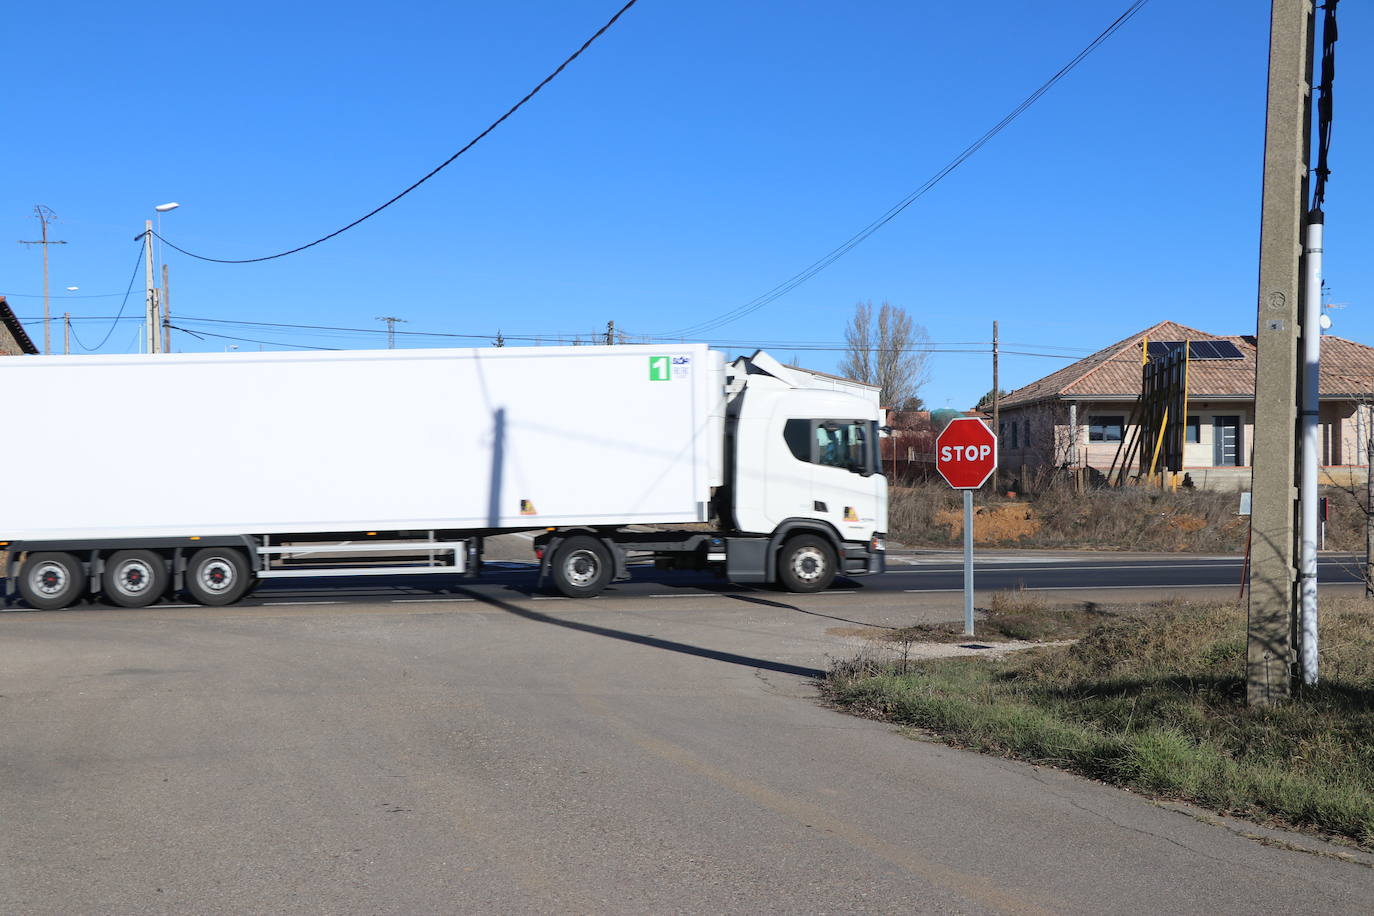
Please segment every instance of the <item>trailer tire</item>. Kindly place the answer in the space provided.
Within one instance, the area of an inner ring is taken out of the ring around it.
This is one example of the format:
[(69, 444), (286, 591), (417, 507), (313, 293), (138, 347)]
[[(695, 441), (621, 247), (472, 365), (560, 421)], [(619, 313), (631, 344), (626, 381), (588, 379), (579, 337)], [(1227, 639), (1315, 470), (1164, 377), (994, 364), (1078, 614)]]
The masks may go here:
[(828, 540), (820, 536), (802, 533), (787, 540), (779, 552), (777, 565), (779, 582), (787, 591), (797, 593), (812, 593), (822, 591), (831, 585), (837, 573), (837, 562), (835, 552)]
[(18, 589), (21, 596), (33, 608), (41, 610), (59, 610), (70, 606), (84, 595), (86, 574), (82, 563), (73, 554), (62, 552), (45, 552), (31, 554), (26, 558), (19, 575)]
[(118, 606), (128, 608), (137, 608), (149, 606), (163, 597), (168, 590), (169, 580), (167, 563), (162, 556), (150, 550), (120, 550), (106, 559), (102, 576), (102, 591), (105, 599)]
[(588, 598), (600, 593), (611, 580), (613, 573), (613, 562), (610, 552), (600, 539), (585, 534), (566, 538), (559, 546), (553, 558), (550, 570), (554, 587), (558, 593), (571, 598)]
[(241, 599), (255, 580), (243, 551), (228, 547), (206, 547), (195, 552), (187, 563), (184, 580), (186, 592), (196, 602), (206, 606), (217, 607), (231, 604)]

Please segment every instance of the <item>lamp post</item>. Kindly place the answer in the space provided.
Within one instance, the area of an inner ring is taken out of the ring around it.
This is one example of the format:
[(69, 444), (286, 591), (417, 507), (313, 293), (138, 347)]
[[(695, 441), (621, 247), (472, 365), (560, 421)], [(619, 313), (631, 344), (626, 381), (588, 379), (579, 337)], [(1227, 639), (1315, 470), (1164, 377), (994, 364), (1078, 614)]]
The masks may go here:
[[(146, 299), (146, 353), (159, 353), (164, 349), (160, 318), (159, 293), (155, 285), (153, 243), (153, 221), (148, 219), (145, 223)], [(161, 214), (177, 208), (179, 205), (176, 201), (154, 206), (154, 210), (158, 215), (158, 232), (160, 236), (160, 222)]]
[[(70, 350), (71, 322), (70, 312), (64, 312), (64, 355), (70, 355)], [(73, 292), (79, 290), (79, 286), (67, 286), (66, 291)]]

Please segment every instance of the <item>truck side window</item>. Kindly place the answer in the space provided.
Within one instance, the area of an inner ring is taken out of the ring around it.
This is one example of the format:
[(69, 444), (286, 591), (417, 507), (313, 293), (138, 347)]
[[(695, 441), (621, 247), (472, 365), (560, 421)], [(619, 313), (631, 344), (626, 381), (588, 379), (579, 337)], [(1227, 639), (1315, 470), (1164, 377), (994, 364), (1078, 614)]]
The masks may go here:
[(871, 422), (810, 419), (788, 419), (784, 425), (784, 438), (792, 454), (798, 460), (825, 466), (834, 467), (865, 475), (874, 473), (873, 464), (876, 459), (876, 446), (871, 438), (877, 424)]
[(826, 466), (849, 468), (849, 461), (844, 433), (844, 427), (835, 427), (831, 424), (817, 424), (816, 429), (816, 434), (818, 449), (818, 455), (816, 463)]
[(810, 463), (812, 461), (811, 436), (812, 421), (808, 419), (788, 419), (784, 427), (784, 438), (791, 452), (797, 460)]

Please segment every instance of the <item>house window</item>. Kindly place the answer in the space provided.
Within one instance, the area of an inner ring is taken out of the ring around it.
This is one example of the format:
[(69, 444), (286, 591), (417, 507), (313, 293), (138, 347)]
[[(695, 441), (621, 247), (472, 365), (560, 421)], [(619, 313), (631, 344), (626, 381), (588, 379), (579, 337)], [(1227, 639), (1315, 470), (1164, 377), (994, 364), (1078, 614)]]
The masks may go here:
[(1194, 415), (1186, 417), (1185, 436), (1186, 443), (1196, 443), (1200, 442), (1200, 418)]
[(1089, 423), (1089, 441), (1112, 442), (1119, 442), (1123, 439), (1124, 415), (1101, 415), (1091, 417)]

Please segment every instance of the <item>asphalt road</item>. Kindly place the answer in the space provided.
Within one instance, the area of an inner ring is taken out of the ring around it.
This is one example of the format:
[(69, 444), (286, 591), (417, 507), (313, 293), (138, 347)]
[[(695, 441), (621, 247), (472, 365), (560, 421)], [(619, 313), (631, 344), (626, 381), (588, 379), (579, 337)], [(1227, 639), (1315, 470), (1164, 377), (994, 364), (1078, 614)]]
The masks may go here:
[(1368, 912), (1374, 881), (1370, 867), (1259, 843), (1229, 829), (1063, 773), (948, 749), (821, 706), (812, 681), (829, 659), (859, 649), (862, 629), (958, 615), (957, 595), (905, 591), (948, 572), (932, 561), (873, 580), (882, 586), (805, 596), (729, 588), (699, 577), (653, 577), (584, 602), (530, 594), (527, 576), (422, 592), (398, 584), (307, 586), (288, 594), (262, 591), (250, 605), (215, 610), (171, 604), (132, 612), (95, 606), (61, 612), (10, 611), (0, 620), (0, 913), (222, 913), (398, 914), (446, 912), (765, 913), (1217, 913)]
[[(981, 603), (995, 592), (1018, 588), (1039, 593), (1054, 603), (1095, 602), (1131, 603), (1175, 596), (1230, 600), (1238, 596), (1244, 568), (1241, 557), (1030, 550), (1024, 551), (981, 551), (975, 555), (975, 590)], [(344, 603), (407, 602), (430, 596), (458, 595), (526, 601), (546, 598), (537, 588), (537, 567), (524, 559), (529, 548), (506, 537), (493, 553), (498, 557), (476, 578), (437, 576), (360, 577), (352, 579), (281, 579), (266, 581), (242, 603), (246, 606), (280, 605), (287, 602)], [(887, 572), (880, 576), (840, 579), (824, 595), (844, 605), (849, 595), (863, 596), (859, 601), (899, 611), (914, 605), (923, 612), (952, 606), (946, 596), (963, 590), (962, 553), (948, 550), (898, 550), (889, 555)], [(631, 565), (632, 581), (613, 584), (598, 600), (617, 601), (690, 596), (736, 602), (752, 595), (766, 600), (781, 593), (769, 588), (732, 585), (708, 573), (666, 571)], [(1319, 580), (1325, 588), (1354, 593), (1362, 586), (1363, 557), (1351, 554), (1323, 554), (1319, 562)], [(15, 598), (9, 610), (25, 609)], [(93, 598), (86, 606), (107, 606)]]

